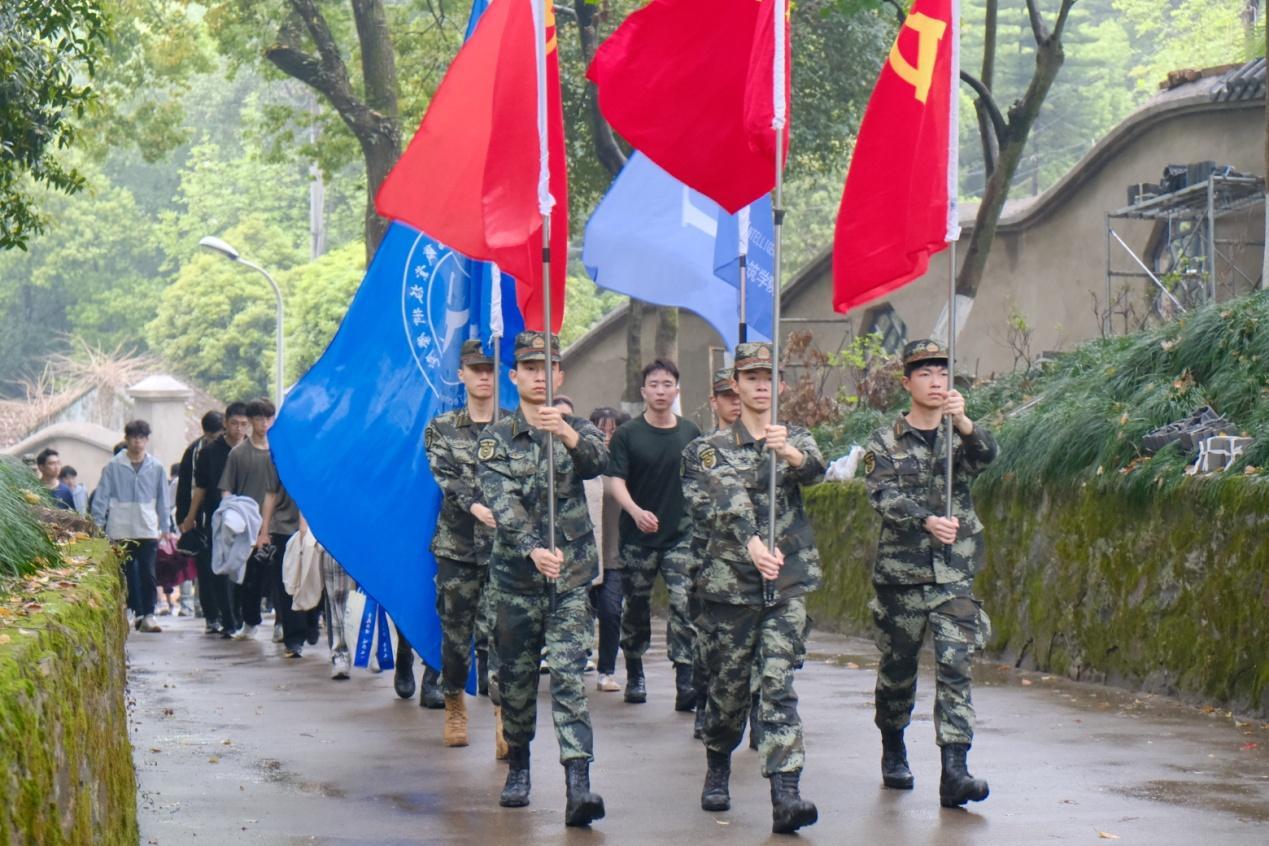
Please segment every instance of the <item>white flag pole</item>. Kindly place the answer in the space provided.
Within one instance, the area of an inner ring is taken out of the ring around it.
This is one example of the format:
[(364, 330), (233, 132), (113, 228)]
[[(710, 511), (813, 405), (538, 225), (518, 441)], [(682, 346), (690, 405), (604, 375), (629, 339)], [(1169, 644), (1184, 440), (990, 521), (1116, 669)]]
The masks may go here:
[[(539, 167), (538, 188), (539, 210), (542, 218), (543, 294), (543, 312), (545, 343), (546, 406), (552, 407), (554, 402), (553, 369), (555, 361), (552, 341), (553, 329), (550, 243), (551, 239), (551, 214), (555, 201), (550, 192), (550, 167), (546, 81), (546, 42), (547, 0), (527, 0), (533, 7), (535, 38), (537, 106), (537, 124), (539, 144)], [(556, 485), (554, 461), (554, 437), (549, 432), (546, 437), (547, 469), (548, 547), (553, 554), (556, 548)], [(557, 598), (556, 581), (548, 578), (551, 610), (555, 610)]]
[(490, 325), (492, 354), (494, 365), (493, 422), (499, 422), (501, 415), (501, 342), (504, 332), (504, 326), (502, 313), (501, 272), (497, 264), (490, 264), (491, 287), (490, 292)]
[[(787, 0), (778, 0), (773, 6), (774, 23), (773, 78), (773, 117), (772, 126), (775, 136), (775, 185), (773, 207), (774, 254), (773, 259), (772, 353), (771, 424), (778, 423), (781, 376), (780, 369), (780, 333), (782, 270), (783, 182), (784, 128), (787, 120), (786, 93), (785, 42)], [(770, 461), (768, 523), (768, 550), (774, 553), (776, 548), (778, 464), (777, 456), (772, 452)], [(764, 602), (769, 605), (775, 603), (775, 583), (767, 579), (764, 583)]]

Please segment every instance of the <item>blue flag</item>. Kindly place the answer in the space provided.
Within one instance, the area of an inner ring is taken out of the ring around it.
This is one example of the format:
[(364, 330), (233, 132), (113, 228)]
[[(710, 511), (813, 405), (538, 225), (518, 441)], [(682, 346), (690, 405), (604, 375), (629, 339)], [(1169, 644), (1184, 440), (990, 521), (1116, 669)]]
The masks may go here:
[(423, 430), (435, 415), (463, 406), (466, 394), (458, 375), (462, 341), (481, 336), (482, 286), (467, 259), (404, 224), (391, 224), (336, 334), (321, 358), (288, 393), (269, 438), (280, 477), (308, 521), (316, 538), (365, 590), (387, 608), (395, 623), (430, 666), (440, 668), (440, 627), (435, 605), (435, 560), (428, 550), (443, 497), (430, 472), (424, 447)]
[[(633, 154), (590, 219), (584, 234), (583, 262), (597, 286), (659, 305), (681, 307), (696, 313), (716, 330), (730, 350), (737, 343), (739, 314), (738, 261), (740, 246), (737, 216), (730, 215), (716, 203), (679, 182), (641, 153)], [(772, 224), (770, 198), (763, 198), (751, 206), (746, 301), (750, 340), (769, 340), (771, 332)]]

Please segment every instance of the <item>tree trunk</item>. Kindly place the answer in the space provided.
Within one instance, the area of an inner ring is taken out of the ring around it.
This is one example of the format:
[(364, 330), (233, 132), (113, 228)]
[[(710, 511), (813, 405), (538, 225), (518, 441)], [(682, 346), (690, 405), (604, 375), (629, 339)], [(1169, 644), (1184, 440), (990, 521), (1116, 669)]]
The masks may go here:
[[(597, 86), (592, 82), (588, 82), (585, 91), (586, 108), (589, 117), (597, 161), (614, 178), (626, 163), (626, 157), (621, 149), (611, 128), (600, 112), (597, 101)], [(599, 39), (596, 24), (598, 7), (594, 0), (575, 0), (574, 7), (577, 17), (581, 53), (584, 65), (589, 66), (598, 47)]]
[[(1265, 133), (1265, 176), (1267, 189), (1264, 208), (1265, 226), (1265, 248), (1262, 260), (1262, 267), (1260, 283), (1261, 290), (1269, 290), (1269, 281), (1266, 277), (1269, 272), (1269, 84), (1266, 88)], [(1269, 55), (1269, 25), (1266, 25), (1266, 55)]]
[[(382, 0), (353, 0), (352, 5), (361, 55), (364, 98), (354, 92), (350, 75), (338, 45), (316, 0), (288, 0), (292, 12), (280, 27), (274, 42), (264, 52), (265, 58), (285, 73), (307, 85), (326, 98), (359, 143), (366, 166), (367, 194), (364, 228), (367, 264), (372, 257), (387, 228), (387, 222), (375, 214), (373, 200), (380, 185), (400, 156), (401, 138), (398, 108), (398, 83), (391, 37)], [(310, 53), (301, 45), (307, 40), (316, 53)]]
[(1036, 68), (1025, 95), (1009, 109), (1006, 134), (995, 169), (988, 179), (965, 256), (957, 278), (956, 294), (973, 299), (981, 281), (1012, 180), (1018, 168), (1029, 135), (1046, 97), (1064, 62), (1064, 52), (1061, 40), (1068, 13), (1075, 0), (1064, 0), (1053, 33), (1045, 32), (1033, 3), (1029, 0), (1028, 7), (1033, 13), (1033, 27), (1036, 31)]
[[(985, 12), (984, 31), (984, 51), (980, 80), (989, 92), (994, 88), (994, 68), (997, 43), (997, 22), (998, 0), (987, 0)], [(994, 170), (999, 153), (998, 143), (984, 99), (978, 97), (975, 101), (975, 108), (983, 154), (985, 178), (989, 178)]]
[(631, 408), (636, 408), (641, 405), (640, 374), (643, 364), (642, 341), (642, 330), (645, 306), (641, 301), (630, 297), (627, 320), (625, 380), (625, 390), (622, 398), (625, 409), (632, 414)]
[(659, 307), (657, 311), (657, 327), (655, 339), (655, 357), (673, 361), (677, 360), (678, 350), (679, 309), (672, 307)]

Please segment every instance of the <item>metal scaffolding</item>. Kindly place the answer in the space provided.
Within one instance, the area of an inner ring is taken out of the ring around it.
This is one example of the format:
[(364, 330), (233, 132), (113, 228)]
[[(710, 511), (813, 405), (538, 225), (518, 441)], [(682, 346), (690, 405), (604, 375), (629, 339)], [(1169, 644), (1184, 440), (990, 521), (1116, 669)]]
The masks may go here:
[[(1113, 278), (1149, 279), (1158, 289), (1157, 303), (1163, 305), (1160, 311), (1175, 309), (1182, 311), (1195, 304), (1215, 301), (1222, 286), (1228, 291), (1235, 291), (1239, 275), (1254, 288), (1259, 282), (1249, 278), (1238, 266), (1231, 251), (1222, 253), (1221, 247), (1264, 245), (1258, 240), (1218, 238), (1218, 224), (1221, 219), (1265, 204), (1265, 182), (1261, 178), (1242, 174), (1212, 173), (1207, 179), (1173, 192), (1152, 197), (1106, 215), (1106, 312), (1103, 316), (1104, 330), (1110, 334), (1110, 307)], [(1147, 259), (1138, 255), (1113, 228), (1115, 220), (1152, 220), (1167, 226), (1161, 237), (1169, 254), (1168, 269), (1158, 269)], [(1137, 270), (1116, 270), (1112, 261), (1116, 243), (1128, 254)], [(1227, 263), (1230, 272), (1224, 281), (1217, 277), (1217, 258)], [(1171, 286), (1160, 279), (1160, 275), (1171, 276)]]

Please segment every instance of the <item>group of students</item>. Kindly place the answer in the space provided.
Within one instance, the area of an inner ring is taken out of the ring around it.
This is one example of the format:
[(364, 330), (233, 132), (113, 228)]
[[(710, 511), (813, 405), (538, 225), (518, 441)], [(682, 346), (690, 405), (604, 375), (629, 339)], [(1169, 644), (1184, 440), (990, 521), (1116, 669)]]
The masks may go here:
[[(809, 622), (805, 598), (822, 580), (819, 557), (801, 489), (823, 479), (824, 461), (809, 431), (771, 420), (775, 364), (769, 344), (741, 343), (730, 368), (715, 374), (711, 403), (718, 426), (707, 434), (673, 412), (680, 375), (671, 361), (657, 360), (642, 370), (643, 414), (622, 423), (605, 408), (586, 420), (547, 400), (563, 383), (555, 336), (524, 331), (514, 341), (517, 408), (494, 422), (493, 362), (476, 340), (464, 344), (459, 375), (467, 389), (467, 407), (438, 418), (427, 428), (425, 448), (445, 498), (432, 547), (437, 557), (437, 604), (443, 628), (442, 669), (446, 746), (468, 745), (464, 689), (473, 637), (488, 656), (489, 691), (496, 710), (496, 753), (509, 764), (500, 805), (527, 806), (540, 668), (549, 672), (554, 727), (566, 776), (565, 825), (583, 827), (604, 816), (604, 799), (590, 788), (593, 734), (583, 681), (599, 617), (599, 687), (614, 691), (615, 631), (626, 661), (625, 701), (636, 705), (648, 699), (643, 660), (651, 639), (651, 588), (659, 573), (669, 592), (668, 654), (675, 667), (675, 709), (697, 711), (695, 731), (707, 750), (701, 805), (708, 812), (730, 808), (730, 759), (751, 719), (763, 776), (770, 780), (774, 833), (790, 833), (817, 820), (818, 810), (798, 790), (805, 754), (793, 675), (804, 659)], [(936, 667), (935, 733), (944, 758), (939, 801), (948, 808), (987, 798), (987, 782), (969, 775), (965, 762), (972, 736), (970, 657), (985, 641), (989, 624), (972, 592), (972, 578), (982, 560), (982, 530), (969, 497), (969, 481), (996, 456), (992, 435), (965, 416), (963, 400), (950, 384), (946, 349), (923, 339), (903, 348), (904, 385), (913, 400), (909, 412), (873, 434), (863, 461), (869, 492), (883, 522), (874, 577), (877, 595), (872, 604), (881, 656), (876, 692), (876, 723), (882, 734), (882, 781), (887, 788), (912, 789), (904, 739), (915, 698), (918, 653), (927, 629), (933, 632)], [(606, 554), (601, 582), (595, 522), (601, 523), (600, 542), (611, 549), (612, 531), (588, 509), (587, 483), (601, 477), (608, 496), (620, 506), (615, 560)], [(952, 516), (945, 516), (946, 438), (953, 438)], [(768, 523), (773, 489), (775, 521)]]

